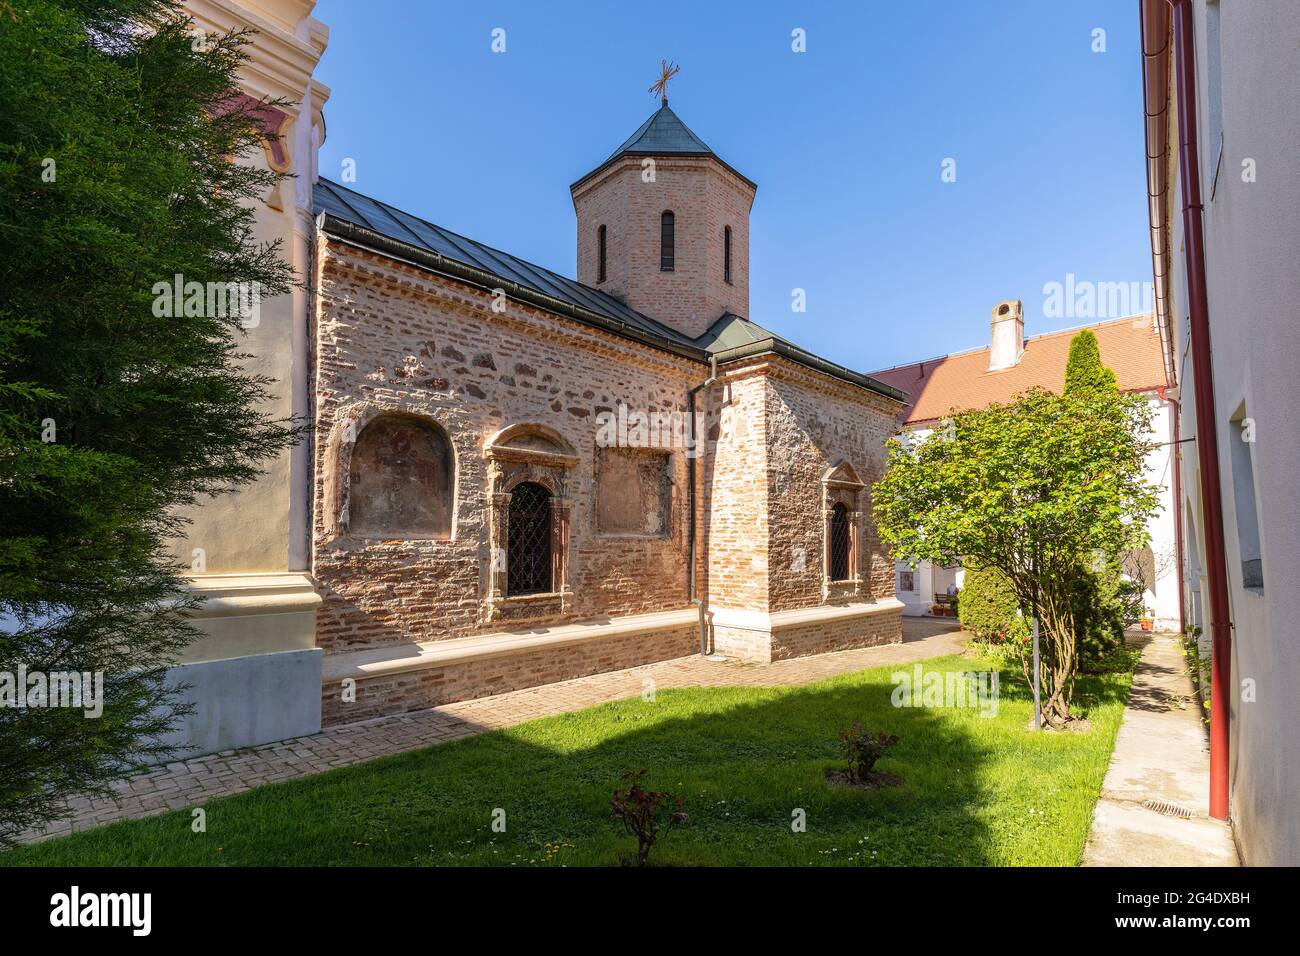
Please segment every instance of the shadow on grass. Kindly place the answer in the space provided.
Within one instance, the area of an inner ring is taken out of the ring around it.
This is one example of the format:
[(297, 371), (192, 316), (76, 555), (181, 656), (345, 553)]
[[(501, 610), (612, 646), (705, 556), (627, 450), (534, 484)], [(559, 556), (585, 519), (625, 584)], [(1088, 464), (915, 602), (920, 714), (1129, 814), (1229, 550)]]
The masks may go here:
[[(206, 807), (206, 832), (194, 833), (190, 810), (114, 825), (4, 854), (0, 863), (25, 865), (613, 865), (633, 844), (609, 815), (609, 799), (622, 771), (648, 767), (648, 787), (684, 795), (690, 820), (656, 847), (654, 862), (677, 865), (930, 865), (1073, 864), (1078, 860), (1122, 711), (1127, 679), (1093, 678), (1079, 682), (1095, 725), (1088, 734), (1036, 735), (1025, 729), (1030, 709), (1028, 689), (1004, 672), (1000, 713), (989, 719), (974, 710), (897, 708), (891, 704), (891, 666), (795, 688), (714, 688), (664, 691), (653, 702), (634, 698), (210, 802)], [(877, 767), (903, 777), (903, 786), (869, 793), (826, 785), (826, 773), (842, 766), (836, 734), (856, 719), (866, 730), (896, 733), (900, 740)], [(968, 670), (972, 661), (950, 658), (925, 662), (926, 670)]]

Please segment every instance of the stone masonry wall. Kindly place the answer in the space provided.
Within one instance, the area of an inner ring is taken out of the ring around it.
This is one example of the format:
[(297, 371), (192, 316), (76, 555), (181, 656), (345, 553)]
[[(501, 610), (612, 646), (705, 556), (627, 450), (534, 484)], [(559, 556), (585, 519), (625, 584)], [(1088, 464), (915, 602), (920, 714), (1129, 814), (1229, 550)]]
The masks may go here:
[[(686, 390), (702, 378), (699, 364), (510, 301), (503, 314), (491, 311), (492, 293), (449, 281), (322, 236), (316, 340), (316, 500), (312, 568), (325, 600), (318, 614), (318, 644), (330, 652), (465, 636), (500, 628), (483, 620), (487, 555), (485, 440), (500, 429), (516, 423), (539, 423), (556, 429), (576, 450), (580, 461), (570, 478), (572, 603), (566, 620), (632, 614), (686, 607), (686, 455), (671, 454), (668, 535), (600, 534), (594, 528), (597, 414), (622, 402), (635, 409), (684, 410)], [(452, 540), (368, 539), (333, 533), (337, 489), (349, 466), (336, 451), (346, 424), (378, 412), (403, 412), (437, 424), (450, 437), (456, 467)]]
[(772, 531), (768, 563), (770, 611), (809, 607), (823, 603), (825, 537), (823, 475), (841, 461), (849, 463), (867, 486), (857, 494), (860, 513), (858, 563), (863, 589), (858, 599), (891, 598), (895, 595), (894, 565), (877, 536), (871, 510), (870, 487), (884, 473), (885, 443), (895, 430), (896, 403), (874, 393), (785, 365), (780, 374), (768, 376), (766, 399), (768, 472), (767, 503)]
[[(467, 636), (501, 630), (677, 609), (687, 606), (687, 455), (681, 446), (669, 453), (664, 488), (655, 461), (598, 453), (599, 416), (624, 404), (634, 411), (685, 412), (687, 390), (704, 379), (705, 366), (415, 268), (321, 235), (315, 344), (315, 503), (312, 570), (324, 599), (317, 616), (317, 642), (328, 654)], [(869, 489), (860, 492), (862, 593), (823, 596), (823, 474), (843, 458), (868, 483), (879, 476), (896, 409), (885, 399), (771, 355), (728, 365), (713, 388), (698, 397), (708, 444), (698, 469), (698, 589), (712, 607), (762, 613), (893, 595), (894, 577), (871, 526)], [(484, 444), (504, 428), (522, 423), (552, 428), (577, 457), (564, 482), (569, 503), (569, 593), (562, 608), (554, 600), (514, 604), (507, 625), (488, 616), (490, 465)], [(441, 430), (451, 445), (454, 473), (450, 537), (360, 537), (341, 520), (349, 479), (349, 440), (378, 415), (412, 416)], [(689, 654), (697, 647), (693, 625), (655, 634), (573, 645), (359, 681), (357, 703), (344, 706), (337, 686), (324, 691), (326, 722), (353, 720)], [(767, 660), (898, 640), (896, 614), (784, 629), (753, 649), (751, 635), (719, 633), (728, 653)], [(667, 512), (638, 526), (631, 511), (650, 506)], [(617, 533), (599, 530), (598, 506), (609, 526), (639, 530)], [(639, 502), (613, 502), (606, 496), (631, 493)]]

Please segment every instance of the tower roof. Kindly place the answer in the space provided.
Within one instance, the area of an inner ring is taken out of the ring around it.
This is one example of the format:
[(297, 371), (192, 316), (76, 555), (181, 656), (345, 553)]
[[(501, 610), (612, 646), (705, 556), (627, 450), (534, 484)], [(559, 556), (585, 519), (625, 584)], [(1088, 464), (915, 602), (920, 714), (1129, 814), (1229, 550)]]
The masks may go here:
[(751, 187), (757, 189), (756, 185), (724, 161), (693, 132), (686, 125), (665, 102), (637, 130), (602, 163), (575, 182), (571, 188), (575, 187), (600, 172), (623, 156), (706, 156), (712, 158)]

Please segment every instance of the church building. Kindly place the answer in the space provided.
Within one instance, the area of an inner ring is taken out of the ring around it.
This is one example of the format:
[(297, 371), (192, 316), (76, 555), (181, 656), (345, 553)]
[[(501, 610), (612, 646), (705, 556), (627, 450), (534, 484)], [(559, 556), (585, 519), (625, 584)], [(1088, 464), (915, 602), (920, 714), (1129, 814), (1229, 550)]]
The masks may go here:
[[(903, 391), (804, 350), (751, 320), (749, 304), (749, 229), (756, 184), (712, 151), (669, 107), (666, 92), (659, 107), (625, 142), (569, 187), (576, 216), (576, 279), (539, 267), (316, 174), (323, 119), (287, 116), (282, 127), (299, 147), (276, 152), (299, 178), (264, 216), (297, 232), (305, 291), (286, 297), (284, 321), (254, 345), (285, 357), (284, 389), (311, 424), (311, 442), (288, 454), (287, 492), (253, 486), (196, 512), (185, 554), (222, 521), (238, 520), (244, 536), (290, 537), (246, 566), (216, 556), (192, 584), (216, 603), (199, 623), (212, 633), (211, 650), (196, 645), (181, 668), (197, 707), (184, 736), (199, 752), (295, 736), (333, 725), (698, 653), (763, 662), (902, 640), (894, 565), (872, 526), (869, 494), (908, 396)], [(219, 4), (266, 30), (298, 13), (316, 27), (286, 32), (324, 38), (306, 0)], [(275, 686), (275, 698), (249, 704), (240, 688)], [(315, 111), (329, 94), (302, 75)]]

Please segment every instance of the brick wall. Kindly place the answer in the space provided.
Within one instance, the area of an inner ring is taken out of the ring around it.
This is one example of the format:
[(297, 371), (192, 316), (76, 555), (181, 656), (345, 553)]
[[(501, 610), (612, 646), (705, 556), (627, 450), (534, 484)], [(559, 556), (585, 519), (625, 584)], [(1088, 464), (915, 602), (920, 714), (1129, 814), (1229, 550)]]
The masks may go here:
[(892, 598), (895, 594), (894, 566), (877, 535), (871, 510), (870, 487), (884, 472), (885, 442), (894, 433), (897, 404), (873, 393), (795, 368), (781, 367), (781, 374), (769, 376), (766, 397), (768, 472), (767, 503), (772, 531), (768, 568), (770, 608), (773, 612), (823, 603), (825, 537), (823, 476), (840, 461), (850, 464), (867, 487), (858, 493), (860, 518), (857, 559), (862, 585), (861, 598)]
[(355, 701), (345, 703), (340, 682), (325, 682), (322, 691), (322, 725), (329, 726), (470, 699), (698, 653), (698, 631), (694, 624), (669, 630), (468, 662), (390, 676), (357, 681)]
[(780, 629), (772, 634), (770, 660), (780, 660), (817, 654), (900, 642), (902, 638), (901, 609), (877, 615)]
[[(749, 306), (749, 213), (755, 190), (710, 158), (655, 158), (655, 182), (642, 181), (642, 157), (628, 157), (579, 186), (573, 196), (577, 219), (577, 274), (580, 282), (614, 294), (638, 310), (695, 337), (704, 332), (726, 311), (747, 317)], [(660, 270), (661, 214), (670, 209), (675, 215), (675, 269), (669, 273)], [(607, 280), (598, 282), (598, 227), (603, 224), (607, 230)], [(728, 225), (732, 231), (732, 283), (724, 279), (724, 228)]]

